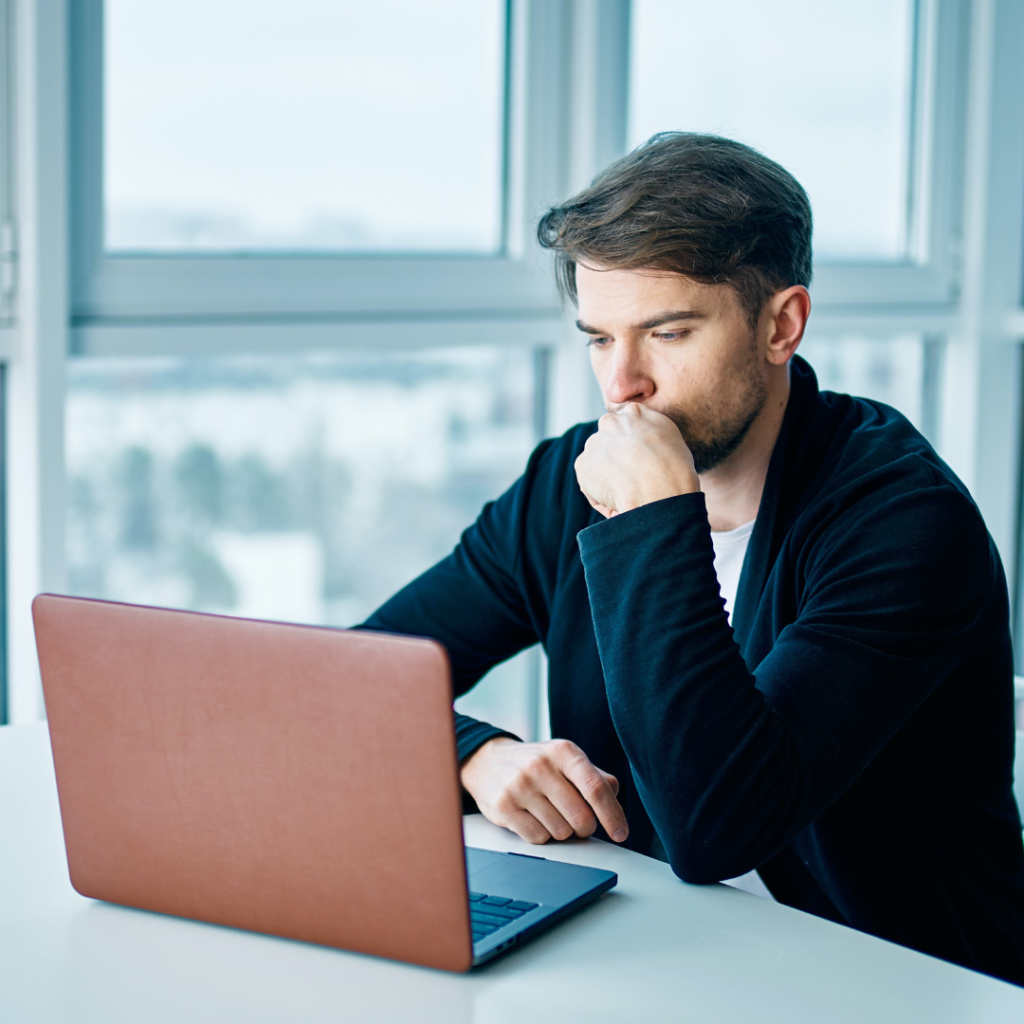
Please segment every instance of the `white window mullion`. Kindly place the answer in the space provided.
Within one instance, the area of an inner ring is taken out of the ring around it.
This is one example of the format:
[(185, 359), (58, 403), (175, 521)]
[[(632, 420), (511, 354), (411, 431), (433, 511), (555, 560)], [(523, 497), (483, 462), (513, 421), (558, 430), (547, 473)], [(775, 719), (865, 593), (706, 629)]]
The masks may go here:
[(19, 234), (17, 344), (8, 364), (7, 453), (7, 518), (9, 714), (12, 722), (32, 721), (43, 715), (30, 605), (37, 592), (64, 588), (64, 381), (68, 331), (67, 122), (66, 4), (61, 0), (18, 0), (16, 7), (15, 172), (16, 206)]

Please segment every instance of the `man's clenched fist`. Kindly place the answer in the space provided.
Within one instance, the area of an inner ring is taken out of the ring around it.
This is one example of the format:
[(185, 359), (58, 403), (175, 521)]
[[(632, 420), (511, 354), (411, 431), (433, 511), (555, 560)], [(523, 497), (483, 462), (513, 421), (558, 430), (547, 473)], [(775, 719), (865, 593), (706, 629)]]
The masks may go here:
[(608, 517), (666, 498), (699, 490), (700, 485), (691, 454), (676, 424), (665, 415), (637, 403), (629, 403), (601, 417), (597, 432), (590, 437), (575, 463), (578, 482), (583, 494), (594, 508)]

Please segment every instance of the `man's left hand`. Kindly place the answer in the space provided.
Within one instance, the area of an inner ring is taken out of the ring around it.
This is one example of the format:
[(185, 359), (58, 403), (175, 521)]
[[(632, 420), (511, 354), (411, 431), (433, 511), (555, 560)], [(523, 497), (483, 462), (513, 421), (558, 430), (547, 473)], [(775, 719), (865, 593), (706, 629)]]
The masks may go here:
[(604, 516), (608, 517), (666, 498), (700, 490), (700, 485), (691, 454), (676, 424), (667, 416), (637, 403), (630, 403), (601, 417), (597, 432), (590, 437), (575, 463), (578, 484), (589, 503)]

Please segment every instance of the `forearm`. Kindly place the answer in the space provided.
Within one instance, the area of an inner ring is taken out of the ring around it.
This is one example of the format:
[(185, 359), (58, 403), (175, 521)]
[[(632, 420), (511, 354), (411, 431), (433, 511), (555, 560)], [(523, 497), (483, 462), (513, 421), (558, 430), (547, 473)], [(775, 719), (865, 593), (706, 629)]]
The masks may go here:
[(802, 818), (803, 782), (799, 761), (785, 729), (759, 690), (736, 645), (720, 599), (702, 494), (693, 494), (650, 505), (583, 532), (579, 540), (612, 715), (647, 808), (678, 874), (696, 882), (742, 874), (772, 854), (787, 841)]

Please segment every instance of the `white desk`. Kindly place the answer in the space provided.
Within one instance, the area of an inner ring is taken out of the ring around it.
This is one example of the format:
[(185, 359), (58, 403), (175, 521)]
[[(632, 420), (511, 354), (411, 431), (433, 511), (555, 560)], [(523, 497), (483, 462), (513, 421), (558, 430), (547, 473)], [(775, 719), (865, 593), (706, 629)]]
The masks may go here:
[[(93, 1022), (97, 1024), (348, 1021), (463, 1024), (469, 1022), (617, 1021), (621, 1024), (662, 1021), (810, 1024), (853, 1022), (1024, 1022), (1024, 991), (727, 887), (683, 885), (659, 862), (594, 840), (547, 847), (549, 856), (617, 870), (620, 885), (597, 903), (514, 953), (466, 976), (456, 976), (331, 950), (113, 907), (77, 896), (67, 879), (57, 801), (45, 726), (0, 727), (0, 1020), (7, 1022)], [(466, 841), (478, 846), (539, 852), (475, 815), (466, 819)]]

